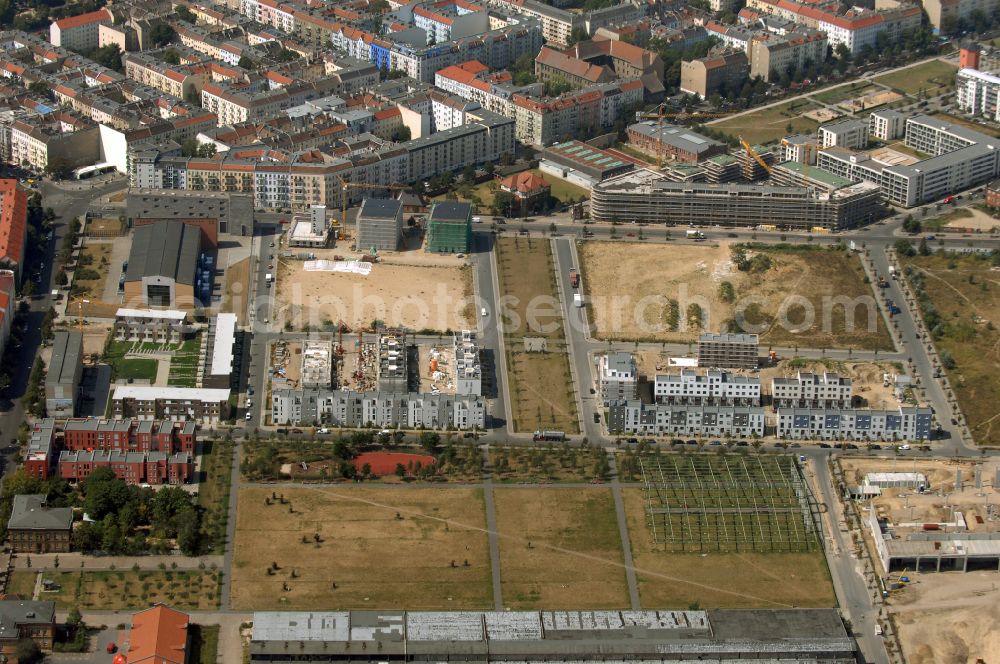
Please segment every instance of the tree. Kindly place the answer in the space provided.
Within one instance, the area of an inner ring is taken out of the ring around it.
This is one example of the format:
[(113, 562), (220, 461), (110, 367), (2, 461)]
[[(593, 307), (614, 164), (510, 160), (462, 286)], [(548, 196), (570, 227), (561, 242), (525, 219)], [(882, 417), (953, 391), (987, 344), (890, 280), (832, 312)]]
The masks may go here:
[(46, 96), (50, 93), (50, 86), (45, 80), (36, 80), (28, 85), (28, 90), (34, 94)]
[(394, 130), (391, 136), (391, 140), (395, 142), (406, 142), (411, 140), (411, 131), (409, 127), (404, 125), (399, 127)]
[(174, 10), (178, 18), (189, 23), (194, 24), (197, 22), (197, 18), (193, 11), (190, 10), (187, 6), (181, 5), (175, 5)]
[(494, 196), (494, 200), (492, 206), (492, 212), (496, 215), (511, 216), (514, 204), (516, 199), (512, 193), (505, 191), (498, 191)]
[[(168, 23), (158, 23), (150, 32), (150, 38), (154, 45), (160, 47), (173, 41), (176, 35), (175, 31)], [(181, 9), (188, 9), (180, 4), (177, 8), (178, 15)], [(193, 20), (188, 22), (194, 23)]]
[(38, 646), (35, 641), (29, 638), (19, 639), (16, 645), (15, 652), (15, 656), (19, 664), (38, 664), (42, 658), (42, 654)]
[(919, 255), (923, 256), (927, 256), (931, 253), (927, 242), (926, 237), (922, 237), (919, 244), (918, 251)]
[(902, 225), (903, 230), (911, 234), (916, 234), (921, 232), (922, 228), (921, 222), (917, 220), (911, 215), (907, 215)]
[(55, 179), (66, 179), (71, 176), (73, 170), (71, 164), (65, 157), (59, 156), (51, 156), (48, 160), (45, 170)]
[(401, 463), (397, 463), (395, 469), (395, 475), (401, 479), (406, 476), (406, 467)]
[(111, 44), (91, 50), (87, 55), (90, 59), (105, 67), (116, 71), (121, 72), (123, 68), (122, 63), (122, 52), (117, 44)]
[(94, 470), (92, 474), (84, 481), (83, 490), (85, 495), (84, 508), (90, 517), (96, 520), (101, 520), (107, 515), (117, 512), (118, 508), (129, 500), (130, 488), (121, 480), (117, 479), (110, 468), (103, 467)]
[(241, 55), (241, 56), (238, 62), (238, 66), (244, 69), (249, 70), (254, 70), (256, 67), (256, 63), (252, 59), (245, 55)]
[(911, 241), (907, 239), (899, 239), (894, 244), (894, 249), (899, 256), (908, 257), (915, 255), (915, 250)]
[(175, 65), (180, 64), (180, 57), (178, 52), (174, 48), (169, 48), (162, 53), (160, 57), (164, 62)]
[(476, 177), (476, 168), (472, 165), (467, 165), (462, 172), (462, 179), (466, 182), (470, 183), (475, 181)]
[(440, 444), (440, 436), (437, 432), (425, 431), (420, 434), (419, 441), (420, 445), (427, 451), (433, 453)]

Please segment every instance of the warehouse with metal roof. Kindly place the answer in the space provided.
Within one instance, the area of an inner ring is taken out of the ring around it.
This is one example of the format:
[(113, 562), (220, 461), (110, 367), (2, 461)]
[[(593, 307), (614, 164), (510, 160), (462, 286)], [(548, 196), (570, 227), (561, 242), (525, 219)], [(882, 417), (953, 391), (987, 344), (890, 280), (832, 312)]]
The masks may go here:
[(163, 221), (142, 226), (135, 229), (124, 282), (125, 305), (132, 308), (165, 307), (176, 309), (190, 309), (195, 307), (195, 286), (198, 279), (198, 263), (202, 245), (202, 231), (196, 226)]

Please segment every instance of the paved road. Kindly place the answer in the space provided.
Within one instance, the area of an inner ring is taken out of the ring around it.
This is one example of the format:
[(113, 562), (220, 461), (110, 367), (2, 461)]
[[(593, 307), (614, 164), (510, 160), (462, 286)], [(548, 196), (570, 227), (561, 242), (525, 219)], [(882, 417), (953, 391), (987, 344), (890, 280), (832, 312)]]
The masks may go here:
[(878, 664), (888, 664), (889, 660), (882, 640), (874, 631), (878, 613), (873, 605), (871, 593), (860, 570), (861, 563), (854, 554), (853, 544), (845, 535), (847, 529), (841, 530), (842, 517), (839, 500), (835, 494), (828, 466), (827, 458), (813, 459), (809, 465), (815, 472), (816, 481), (820, 494), (817, 498), (829, 511), (828, 520), (833, 541), (831, 546), (827, 546), (827, 558), (840, 606), (850, 620), (860, 648), (867, 662)]
[(492, 585), (495, 610), (500, 611), (504, 610), (502, 590), (501, 564), (494, 494), (492, 477), (493, 471), (489, 461), (488, 445), (483, 451), (483, 483), (484, 507), (486, 515), (486, 523), (491, 564)]
[(577, 418), (579, 430), (589, 440), (599, 440), (603, 437), (600, 425), (593, 422), (594, 400), (590, 392), (592, 381), (592, 371), (590, 367), (590, 360), (582, 330), (586, 322), (585, 308), (575, 306), (575, 296), (581, 294), (579, 290), (572, 287), (569, 276), (570, 269), (577, 266), (572, 250), (572, 242), (564, 238), (558, 238), (551, 241), (558, 296), (561, 301), (561, 309), (571, 377), (575, 386)]

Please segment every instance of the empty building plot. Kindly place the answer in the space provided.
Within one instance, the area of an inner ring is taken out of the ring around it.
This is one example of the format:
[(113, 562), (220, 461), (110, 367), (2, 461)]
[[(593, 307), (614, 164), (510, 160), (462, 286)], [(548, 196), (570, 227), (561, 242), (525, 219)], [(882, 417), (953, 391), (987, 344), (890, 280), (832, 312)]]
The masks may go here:
[(641, 457), (639, 461), (647, 508), (647, 518), (654, 544), (669, 552), (807, 552), (819, 549), (819, 509), (794, 458), (789, 456), (717, 456), (669, 455), (658, 457)]

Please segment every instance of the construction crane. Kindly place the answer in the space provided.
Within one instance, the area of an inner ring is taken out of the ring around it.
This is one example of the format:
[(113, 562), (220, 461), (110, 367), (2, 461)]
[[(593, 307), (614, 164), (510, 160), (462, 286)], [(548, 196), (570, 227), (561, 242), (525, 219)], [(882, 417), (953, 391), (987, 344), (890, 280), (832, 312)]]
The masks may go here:
[[(665, 112), (665, 107), (661, 104), (656, 112), (648, 112), (636, 111), (636, 120), (657, 120), (658, 124), (658, 134), (662, 136), (664, 125), (664, 120), (668, 118), (679, 120), (696, 120), (700, 118), (715, 118), (726, 117), (732, 113), (713, 113), (691, 112)], [(665, 164), (665, 160), (663, 152), (664, 143), (661, 138), (659, 142), (658, 158), (661, 169)]]
[(388, 185), (350, 182), (340, 176), (335, 174), (335, 176), (340, 183), (342, 192), (341, 201), (340, 232), (343, 233), (342, 238), (347, 239), (346, 231), (347, 229), (346, 216), (348, 195), (348, 189), (352, 188), (367, 189), (378, 189), (408, 191), (412, 187), (405, 185), (396, 184)]
[(742, 136), (738, 136), (738, 140), (748, 155), (754, 159), (769, 175), (772, 170), (771, 166), (766, 162)]

